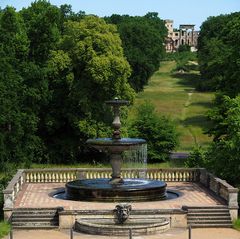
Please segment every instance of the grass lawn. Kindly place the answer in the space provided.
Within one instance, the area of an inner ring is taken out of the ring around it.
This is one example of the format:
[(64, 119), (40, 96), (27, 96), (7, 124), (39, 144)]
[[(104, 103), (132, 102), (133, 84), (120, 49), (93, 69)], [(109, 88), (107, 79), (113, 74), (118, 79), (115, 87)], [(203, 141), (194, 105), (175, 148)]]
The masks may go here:
[(10, 230), (10, 226), (7, 222), (1, 221), (0, 222), (0, 238), (2, 238), (8, 234)]
[(240, 218), (238, 218), (238, 219), (234, 221), (233, 226), (236, 230), (240, 231)]
[(204, 92), (204, 93), (195, 91), (195, 86), (199, 78), (199, 71), (192, 71), (185, 73), (174, 73), (173, 70), (176, 66), (175, 61), (162, 62), (160, 69), (153, 75), (148, 84), (144, 89), (144, 91), (138, 94), (130, 113), (130, 117), (134, 117), (135, 111), (134, 107), (146, 100), (150, 101), (155, 105), (157, 112), (170, 117), (176, 121), (178, 130), (180, 134), (180, 145), (176, 151), (190, 151), (194, 146), (199, 145), (204, 146), (208, 145), (211, 140), (212, 139), (203, 133), (208, 124), (205, 114), (211, 107), (211, 103), (214, 97), (213, 93)]
[[(31, 168), (109, 168), (111, 167), (109, 163), (103, 164), (100, 163), (94, 164), (79, 163), (79, 164), (62, 165), (56, 164), (33, 164), (32, 163)], [(149, 164), (149, 163), (145, 166), (148, 168), (168, 168), (181, 167), (185, 167), (185, 161), (182, 159), (172, 159), (168, 161), (160, 163), (153, 163)], [(144, 167), (142, 163), (138, 164), (134, 164), (128, 165), (123, 163), (122, 168), (133, 168), (131, 167), (138, 168), (142, 168)]]

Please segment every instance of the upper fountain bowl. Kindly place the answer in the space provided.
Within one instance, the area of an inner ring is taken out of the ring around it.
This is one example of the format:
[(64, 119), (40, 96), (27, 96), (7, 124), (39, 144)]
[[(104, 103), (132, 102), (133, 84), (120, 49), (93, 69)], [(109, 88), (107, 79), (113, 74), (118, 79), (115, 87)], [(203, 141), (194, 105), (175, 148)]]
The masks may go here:
[(116, 106), (121, 107), (119, 106), (129, 105), (129, 101), (125, 100), (121, 100), (121, 99), (116, 98), (113, 100), (105, 101), (105, 103), (112, 106)]
[(110, 138), (98, 138), (94, 139), (88, 139), (86, 143), (97, 149), (105, 152), (116, 153), (120, 153), (124, 151), (130, 150), (134, 150), (134, 149), (139, 147), (139, 145), (146, 144), (146, 140), (137, 138), (122, 138), (117, 140)]

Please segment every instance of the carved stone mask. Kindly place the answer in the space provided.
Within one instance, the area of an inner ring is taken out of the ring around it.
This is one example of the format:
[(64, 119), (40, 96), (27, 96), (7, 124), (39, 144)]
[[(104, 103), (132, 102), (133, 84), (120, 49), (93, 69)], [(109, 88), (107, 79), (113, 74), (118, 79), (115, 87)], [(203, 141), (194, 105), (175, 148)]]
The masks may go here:
[(130, 214), (131, 209), (132, 209), (131, 205), (127, 204), (119, 204), (115, 207), (114, 211), (116, 222), (116, 223), (121, 224), (123, 224), (128, 218)]

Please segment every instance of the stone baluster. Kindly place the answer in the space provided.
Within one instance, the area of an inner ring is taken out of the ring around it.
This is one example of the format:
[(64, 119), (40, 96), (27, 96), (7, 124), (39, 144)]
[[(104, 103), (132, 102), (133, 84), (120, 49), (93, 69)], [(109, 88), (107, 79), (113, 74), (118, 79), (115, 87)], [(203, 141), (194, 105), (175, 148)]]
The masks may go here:
[(53, 172), (52, 177), (52, 182), (56, 182), (56, 174), (57, 173)]
[(59, 177), (59, 172), (56, 172), (56, 182), (59, 183), (60, 182)]
[(34, 183), (37, 182), (36, 172), (35, 174), (34, 172), (33, 177), (33, 181)]
[(165, 176), (164, 182), (165, 181), (169, 181), (168, 178), (169, 180), (168, 175), (169, 175), (168, 171), (166, 171)]

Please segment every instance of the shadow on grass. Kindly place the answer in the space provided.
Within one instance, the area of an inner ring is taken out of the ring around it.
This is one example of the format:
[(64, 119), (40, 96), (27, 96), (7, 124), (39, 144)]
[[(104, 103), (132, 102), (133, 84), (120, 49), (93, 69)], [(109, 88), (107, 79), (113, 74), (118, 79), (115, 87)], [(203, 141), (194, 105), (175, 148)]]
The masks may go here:
[(197, 64), (188, 64), (186, 65), (185, 66), (188, 71), (199, 71), (199, 65)]
[(207, 130), (209, 128), (210, 122), (206, 116), (204, 115), (199, 115), (195, 116), (189, 117), (182, 121), (182, 124), (185, 126), (194, 126), (204, 128), (202, 129)]
[(187, 87), (191, 87), (195, 89), (197, 89), (200, 83), (200, 75), (195, 73), (173, 73), (171, 76), (175, 78), (178, 78), (179, 80), (179, 82), (178, 83), (183, 86)]
[(191, 106), (200, 106), (205, 108), (209, 108), (209, 109), (213, 106), (212, 102), (200, 101), (202, 102), (193, 102), (192, 101)]

